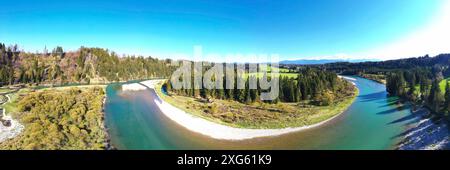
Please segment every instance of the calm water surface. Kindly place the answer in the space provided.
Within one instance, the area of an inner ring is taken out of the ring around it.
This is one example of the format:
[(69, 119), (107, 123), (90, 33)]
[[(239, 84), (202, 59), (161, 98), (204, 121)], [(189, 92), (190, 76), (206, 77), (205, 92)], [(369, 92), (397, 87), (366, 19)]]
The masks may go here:
[(324, 125), (310, 130), (278, 136), (239, 141), (216, 140), (196, 133), (191, 132), (168, 119), (162, 114), (154, 103), (155, 93), (152, 89), (136, 92), (122, 92), (118, 84), (107, 86), (107, 99), (105, 108), (106, 116), (106, 122), (113, 146), (119, 149), (393, 149), (405, 130), (405, 125), (414, 118), (411, 114), (409, 106), (398, 106), (396, 97), (388, 97), (384, 85), (363, 78), (355, 77), (357, 86), (360, 92), (358, 97), (345, 113)]

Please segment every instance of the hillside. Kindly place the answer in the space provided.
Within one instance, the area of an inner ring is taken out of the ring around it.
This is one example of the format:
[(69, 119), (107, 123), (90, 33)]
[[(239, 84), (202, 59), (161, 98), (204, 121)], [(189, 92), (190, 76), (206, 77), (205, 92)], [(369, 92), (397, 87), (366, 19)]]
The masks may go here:
[(145, 79), (157, 77), (168, 77), (172, 72), (174, 68), (170, 66), (171, 60), (159, 60), (151, 57), (133, 56), (127, 56), (119, 57), (116, 53), (100, 48), (91, 48), (81, 47), (75, 51), (64, 52), (62, 47), (55, 48), (52, 52), (34, 53), (23, 52), (18, 50), (17, 45), (8, 47), (0, 43), (0, 85), (27, 84), (34, 84), (57, 85), (72, 83), (94, 84), (141, 79)]

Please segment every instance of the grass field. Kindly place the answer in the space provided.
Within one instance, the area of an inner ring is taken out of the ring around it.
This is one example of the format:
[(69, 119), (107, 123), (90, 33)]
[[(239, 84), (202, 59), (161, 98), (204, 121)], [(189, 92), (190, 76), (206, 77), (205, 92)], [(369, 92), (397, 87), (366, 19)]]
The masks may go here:
[[(445, 89), (447, 80), (449, 82), (450, 82), (450, 78), (446, 78), (448, 79), (441, 80), (439, 83), (439, 86), (442, 94), (445, 94)], [(416, 85), (415, 88), (415, 89), (414, 93), (419, 94), (420, 92), (420, 85)], [(430, 87), (431, 86), (427, 87), (430, 88)], [(408, 88), (405, 89), (408, 90)]]
[(441, 92), (445, 93), (446, 82), (450, 82), (450, 78), (448, 78), (443, 80), (439, 83), (439, 84), (441, 91)]
[[(289, 69), (283, 68), (278, 68), (279, 72), (281, 73), (285, 73), (289, 72)], [(271, 72), (274, 67), (268, 67), (270, 66), (266, 67), (267, 69), (266, 68), (267, 72)], [(261, 71), (265, 70), (265, 68), (264, 70), (261, 66), (260, 69)]]
[[(293, 78), (297, 78), (298, 74), (299, 73), (291, 73), (290, 74), (289, 69), (283, 68), (279, 68), (279, 73), (278, 71), (279, 77), (286, 77)], [(248, 78), (248, 76), (254, 76), (258, 78), (262, 78), (264, 74), (264, 71), (260, 71), (262, 72), (254, 73), (245, 73), (244, 72), (243, 77)], [(273, 67), (267, 67), (267, 76), (269, 77), (271, 76), (270, 72), (272, 71)], [(260, 68), (263, 70), (265, 69)]]
[(317, 106), (311, 105), (306, 101), (299, 103), (287, 103), (269, 104), (260, 102), (256, 102), (251, 104), (245, 104), (233, 101), (225, 100), (214, 100), (210, 103), (205, 102), (195, 98), (176, 95), (168, 96), (162, 93), (161, 89), (161, 85), (157, 85), (155, 90), (163, 100), (178, 108), (196, 116), (218, 123), (233, 127), (244, 128), (253, 128), (270, 129), (292, 127), (297, 127), (315, 124), (328, 119), (336, 115), (345, 111), (353, 102), (357, 95), (357, 88), (354, 95), (342, 99), (336, 103), (328, 106)]
[[(279, 77), (297, 78), (298, 74), (299, 73), (284, 73), (280, 72), (279, 75)], [(244, 77), (250, 76), (254, 76), (258, 78), (262, 78), (264, 74), (265, 73), (250, 73), (247, 75), (248, 74), (244, 74)], [(269, 77), (272, 75), (269, 73), (266, 75)]]
[(6, 112), (4, 113), (8, 114), (13, 113), (18, 111), (17, 106), (18, 99), (20, 96), (28, 94), (31, 90), (32, 89), (25, 88), (24, 89), (20, 89), (20, 90), (14, 93), (8, 94), (9, 98), (10, 96), (10, 101), (4, 104), (3, 106), (6, 110)]

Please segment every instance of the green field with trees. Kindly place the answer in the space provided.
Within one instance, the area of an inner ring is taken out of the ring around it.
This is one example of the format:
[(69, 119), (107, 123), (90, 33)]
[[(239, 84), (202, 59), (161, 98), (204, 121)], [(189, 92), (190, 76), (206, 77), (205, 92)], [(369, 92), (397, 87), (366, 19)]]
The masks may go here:
[[(259, 97), (263, 91), (259, 86), (257, 89), (249, 89), (249, 81), (252, 79), (258, 79), (261, 77), (251, 76), (245, 79), (245, 89), (237, 89), (237, 81), (234, 81), (234, 88), (213, 89), (209, 90), (205, 88), (195, 89), (173, 89), (170, 82), (165, 82), (157, 91), (162, 89), (165, 93), (159, 92), (159, 95), (167, 102), (187, 112), (206, 119), (231, 126), (245, 128), (274, 128), (295, 127), (309, 125), (323, 121), (345, 111), (355, 98), (357, 94), (357, 89), (349, 82), (340, 78), (334, 73), (316, 69), (306, 68), (298, 72), (295, 77), (280, 76), (279, 81), (279, 95), (276, 99), (268, 101), (262, 101)], [(225, 75), (221, 78), (225, 79)]]
[(356, 75), (382, 83), (386, 85), (387, 91), (391, 95), (398, 96), (419, 106), (424, 106), (437, 116), (446, 116), (450, 121), (450, 92), (447, 92), (447, 84), (446, 82), (450, 80), (450, 54), (442, 54), (432, 57), (428, 55), (417, 57), (383, 61), (375, 61), (354, 63), (346, 62), (341, 62), (309, 66), (287, 65), (280, 65), (289, 70), (293, 70), (305, 67), (311, 67), (321, 69), (345, 75)]
[[(296, 73), (296, 76), (279, 76), (279, 95), (275, 100), (263, 102), (276, 103), (279, 101), (284, 102), (298, 102), (304, 100), (310, 100), (314, 102), (318, 105), (326, 105), (334, 102), (334, 99), (353, 94), (354, 88), (349, 82), (341, 79), (334, 73), (311, 68), (306, 68)], [(165, 83), (163, 87), (167, 89), (168, 93), (174, 93), (178, 95), (182, 95), (196, 98), (211, 99), (219, 99), (232, 100), (244, 103), (250, 103), (259, 101), (259, 97), (262, 91), (260, 87), (256, 89), (249, 89), (249, 83), (251, 79), (256, 80), (262, 77), (251, 76), (247, 77), (244, 77), (245, 83), (245, 89), (237, 89), (237, 81), (234, 81), (234, 88), (228, 89), (226, 87), (226, 83), (223, 83), (223, 89), (212, 89), (202, 88), (203, 86), (198, 89), (193, 88), (189, 89), (173, 89), (170, 83)], [(226, 74), (221, 78), (225, 82)]]
[(426, 106), (435, 113), (441, 113), (448, 114), (450, 111), (450, 87), (448, 81), (444, 80), (440, 80), (436, 78), (428, 79), (429, 78), (421, 79), (423, 78), (416, 79), (415, 77), (410, 75), (417, 75), (412, 71), (408, 71), (402, 72), (400, 71), (395, 73), (388, 75), (387, 82), (387, 91), (391, 94), (399, 96), (407, 99), (416, 103), (422, 104)]
[(353, 102), (357, 95), (357, 91), (353, 92), (351, 95), (340, 98), (336, 98), (332, 104), (320, 106), (315, 104), (310, 100), (306, 100), (298, 102), (285, 102), (269, 103), (258, 101), (259, 102), (243, 103), (228, 99), (214, 99), (207, 101), (203, 99), (174, 94), (166, 95), (162, 90), (162, 85), (156, 87), (156, 91), (163, 100), (176, 107), (188, 113), (217, 123), (239, 128), (250, 128), (267, 129), (305, 126), (310, 125), (324, 121), (345, 111)]
[(386, 86), (389, 93), (393, 95), (399, 96), (416, 104), (423, 105), (430, 109), (434, 114), (440, 116), (445, 115), (449, 118), (450, 108), (450, 88), (448, 82), (450, 74), (449, 64), (450, 65), (450, 54), (443, 54), (435, 57), (427, 57), (399, 60), (403, 62), (408, 61), (416, 61), (416, 66), (386, 73), (387, 77), (387, 82)]

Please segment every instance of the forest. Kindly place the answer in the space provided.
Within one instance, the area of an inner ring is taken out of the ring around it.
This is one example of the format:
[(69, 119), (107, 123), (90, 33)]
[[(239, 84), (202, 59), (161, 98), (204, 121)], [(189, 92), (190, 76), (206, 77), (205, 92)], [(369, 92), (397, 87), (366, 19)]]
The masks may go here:
[[(279, 75), (279, 95), (275, 100), (269, 101), (262, 101), (268, 103), (274, 103), (281, 102), (296, 103), (302, 101), (311, 101), (311, 104), (322, 106), (333, 104), (337, 99), (350, 96), (354, 93), (354, 87), (348, 82), (339, 78), (335, 73), (325, 71), (314, 68), (305, 68), (297, 72), (297, 76), (287, 76)], [(245, 74), (248, 77), (244, 77), (245, 83), (245, 89), (237, 89), (237, 81), (234, 81), (234, 85), (232, 89), (227, 89), (225, 83), (223, 89), (214, 89), (208, 90), (207, 88), (193, 89), (173, 89), (171, 83), (166, 82), (163, 86), (169, 94), (173, 93), (179, 95), (187, 96), (196, 98), (211, 99), (219, 99), (236, 101), (247, 104), (257, 102), (261, 102), (259, 97), (262, 91), (259, 86), (255, 89), (249, 89), (249, 81), (253, 79), (256, 80), (262, 78), (253, 75)], [(225, 82), (226, 73), (222, 78), (224, 82)], [(236, 73), (232, 75), (238, 75)]]
[[(342, 74), (359, 75), (379, 82), (386, 83), (386, 91), (392, 95), (397, 96), (417, 104), (425, 106), (430, 109), (433, 113), (443, 115), (449, 116), (450, 110), (450, 89), (448, 79), (450, 76), (450, 54), (441, 54), (434, 57), (427, 55), (420, 57), (374, 62), (350, 63), (345, 63), (345, 62), (311, 66), (317, 68), (321, 68), (338, 73)], [(285, 66), (293, 70), (293, 66)]]
[(412, 58), (373, 63), (369, 62), (365, 63), (361, 63), (359, 67), (363, 68), (365, 67), (368, 69), (359, 69), (359, 71), (375, 73), (385, 75), (386, 79), (386, 89), (389, 94), (397, 96), (417, 104), (425, 106), (431, 110), (434, 114), (449, 116), (450, 110), (450, 87), (447, 78), (450, 77), (450, 54), (441, 54), (434, 57), (425, 56), (416, 58)]
[(426, 69), (415, 69), (409, 70), (399, 71), (388, 74), (387, 79), (387, 84), (386, 86), (387, 90), (390, 94), (398, 96), (407, 99), (412, 102), (426, 106), (435, 114), (444, 114), (448, 116), (450, 112), (450, 85), (447, 79), (443, 79), (439, 72), (436, 75)]
[(0, 43), (0, 86), (20, 84), (47, 85), (62, 85), (70, 83), (99, 84), (122, 81), (155, 78), (161, 78), (168, 77), (175, 68), (171, 66), (171, 60), (160, 60), (152, 57), (134, 56), (121, 56), (106, 49), (81, 47), (75, 51), (65, 52), (62, 47), (56, 47), (50, 52), (45, 48), (42, 52), (30, 53), (19, 50), (17, 45), (10, 46)]
[[(426, 55), (421, 57), (417, 57), (401, 59), (383, 61), (373, 62), (364, 62), (356, 63), (342, 62), (311, 66), (321, 68), (341, 74), (345, 74), (354, 75), (361, 73), (372, 74), (385, 74), (397, 71), (399, 71), (420, 68), (425, 68), (430, 71), (432, 71), (433, 67), (445, 67), (450, 65), (450, 54), (442, 54), (432, 57)], [(449, 77), (450, 75), (450, 70), (448, 69), (442, 70), (442, 76)]]

